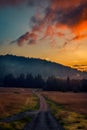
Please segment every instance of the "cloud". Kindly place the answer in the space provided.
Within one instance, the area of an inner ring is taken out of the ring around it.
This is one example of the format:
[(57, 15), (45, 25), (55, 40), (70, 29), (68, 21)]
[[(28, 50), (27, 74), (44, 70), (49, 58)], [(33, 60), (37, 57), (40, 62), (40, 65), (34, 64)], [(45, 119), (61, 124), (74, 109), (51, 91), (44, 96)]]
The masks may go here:
[(73, 65), (73, 67), (78, 67), (81, 66), (79, 67), (84, 66), (82, 67), (86, 66), (87, 66), (86, 64), (78, 65), (74, 64), (76, 65)]
[(52, 0), (51, 5), (46, 9), (46, 13), (47, 17), (50, 17), (49, 21), (50, 19), (53, 25), (54, 24), (61, 24), (65, 25), (69, 28), (71, 29), (79, 25), (85, 20), (87, 21), (87, 1), (82, 2), (82, 0), (76, 0), (78, 1), (74, 0), (73, 2), (73, 0), (66, 2), (66, 0), (61, 1), (59, 0), (55, 0), (55, 2)]
[[(60, 20), (58, 21), (61, 23), (67, 25), (67, 26), (73, 28), (71, 27), (77, 26), (82, 22), (85, 20), (87, 20), (87, 3), (85, 4), (77, 6), (79, 7), (74, 7), (74, 8), (67, 10), (69, 11), (62, 12), (62, 16)], [(55, 20), (56, 22), (56, 19)]]
[(80, 65), (75, 65), (71, 66), (81, 71), (87, 71), (87, 64), (82, 64)]
[(11, 42), (11, 44), (16, 43), (20, 46), (21, 46), (26, 42), (29, 44), (35, 44), (35, 42), (37, 39), (37, 34), (33, 33), (27, 32), (25, 34), (20, 37), (16, 40)]
[[(41, 34), (43, 35), (41, 39), (47, 38), (48, 37), (53, 41), (55, 42), (55, 39), (58, 38), (65, 38), (65, 36), (66, 35), (63, 31), (68, 32), (64, 30), (70, 30), (70, 32), (72, 35), (71, 41), (77, 40), (81, 40), (84, 38), (86, 38), (87, 26), (87, 0), (69, 0), (71, 1), (65, 0), (25, 0), (28, 5), (28, 6), (35, 7), (37, 8), (37, 9), (34, 16), (32, 16), (30, 21), (31, 29), (29, 32), (29, 34), (27, 33), (23, 35), (17, 40), (19, 45), (21, 45), (26, 41), (27, 41), (32, 44), (32, 43), (37, 42), (37, 39), (39, 39), (39, 35)], [(5, 4), (15, 5), (12, 3), (19, 4), (20, 2), (22, 3), (25, 1), (23, 0), (0, 0), (0, 5), (3, 4), (7, 5)], [(68, 44), (69, 44), (69, 41), (67, 44), (66, 38), (64, 46)], [(40, 6), (40, 11), (38, 11), (38, 6), (39, 8)], [(33, 36), (31, 35), (30, 37), (30, 34), (33, 34)], [(73, 35), (74, 33), (74, 37), (73, 39)]]
[[(42, 24), (42, 29), (45, 25), (46, 26), (46, 30), (44, 35), (46, 36), (50, 36), (51, 38), (55, 36), (56, 38), (56, 36), (60, 37), (62, 36), (63, 38), (64, 34), (60, 32), (62, 31), (58, 32), (59, 29), (67, 29), (71, 30), (72, 34), (75, 34), (76, 35), (73, 40), (86, 38), (86, 35), (85, 34), (81, 34), (87, 32), (87, 0), (81, 1), (83, 0), (73, 0), (66, 2), (66, 0), (60, 1), (62, 0), (50, 0), (50, 5), (46, 8), (44, 13), (45, 13), (43, 20), (39, 21), (36, 21), (36, 27), (40, 25), (40, 29)], [(34, 20), (33, 22), (35, 22)]]
[(81, 40), (85, 38), (87, 38), (87, 34), (83, 34), (85, 35), (79, 35), (75, 36), (72, 40)]

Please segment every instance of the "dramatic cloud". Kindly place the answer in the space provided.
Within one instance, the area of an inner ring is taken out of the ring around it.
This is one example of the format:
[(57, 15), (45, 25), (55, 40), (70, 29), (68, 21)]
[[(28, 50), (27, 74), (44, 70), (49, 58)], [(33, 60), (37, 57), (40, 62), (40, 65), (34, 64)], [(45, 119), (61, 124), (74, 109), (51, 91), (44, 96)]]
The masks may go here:
[[(46, 8), (44, 14), (45, 12), (44, 18), (42, 19), (35, 19), (35, 18), (34, 16), (32, 22), (37, 24), (33, 27), (35, 28), (36, 26), (36, 28), (40, 29), (44, 27), (45, 26), (46, 26), (46, 30), (44, 35), (45, 37), (47, 36), (51, 37), (51, 39), (55, 37), (61, 37), (66, 36), (60, 31), (59, 33), (59, 29), (70, 29), (72, 33), (76, 35), (73, 39), (74, 40), (80, 39), (78, 40), (80, 40), (87, 37), (87, 35), (84, 33), (87, 32), (87, 1), (85, 0), (84, 1), (80, 0), (72, 0), (67, 2), (66, 0), (60, 1), (62, 0), (51, 0), (50, 3), (50, 5)], [(65, 43), (67, 43), (66, 41)]]
[[(55, 0), (55, 2), (52, 1), (51, 6), (47, 8), (46, 14), (47, 18), (50, 17), (50, 19), (49, 19), (52, 23), (53, 24), (60, 24), (60, 23), (67, 26), (67, 28), (73, 29), (72, 30), (72, 31), (81, 33), (79, 32), (83, 31), (84, 30), (82, 29), (87, 30), (87, 24), (86, 22), (85, 26), (82, 26), (81, 28), (81, 26), (85, 20), (87, 22), (87, 1), (82, 2), (82, 0), (73, 1), (73, 0), (66, 2), (66, 0), (61, 1), (59, 0)], [(86, 29), (85, 28), (86, 26)]]
[[(66, 33), (63, 32), (67, 30), (70, 30), (70, 33), (75, 36), (74, 37), (73, 39), (73, 35), (71, 39), (74, 41), (75, 40), (82, 40), (82, 39), (87, 37), (87, 33), (86, 35), (87, 29), (87, 0), (69, 0), (71, 1), (65, 0), (25, 0), (28, 4), (29, 6), (33, 7), (37, 7), (37, 11), (34, 16), (32, 16), (30, 21), (31, 29), (27, 35), (27, 33), (17, 39), (19, 46), (22, 42), (22, 44), (26, 41), (29, 41), (29, 43), (32, 43), (32, 41), (36, 43), (36, 39), (37, 40), (39, 35), (42, 33), (42, 35), (43, 35), (41, 39), (43, 39), (47, 37), (51, 38), (53, 42), (54, 41), (55, 43), (55, 38), (65, 37)], [(24, 0), (0, 0), (0, 5), (3, 4), (8, 4), (12, 5), (17, 3), (17, 4), (24, 2)], [(38, 7), (40, 7), (41, 12), (38, 12)], [(66, 40), (64, 45), (66, 45), (67, 41)], [(34, 34), (33, 36), (31, 35), (30, 37), (30, 34)], [(28, 37), (27, 40), (26, 40), (26, 36)]]

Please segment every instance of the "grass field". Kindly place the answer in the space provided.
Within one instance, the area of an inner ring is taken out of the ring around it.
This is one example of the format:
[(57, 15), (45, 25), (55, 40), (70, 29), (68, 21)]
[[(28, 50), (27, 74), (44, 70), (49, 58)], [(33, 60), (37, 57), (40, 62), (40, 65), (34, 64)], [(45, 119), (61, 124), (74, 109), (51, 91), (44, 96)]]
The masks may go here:
[(0, 118), (6, 117), (26, 110), (33, 110), (37, 109), (38, 105), (37, 101), (37, 97), (34, 95), (33, 95), (31, 90), (30, 89), (26, 89), (18, 88), (19, 89), (15, 88), (0, 88)]
[(65, 129), (66, 130), (87, 130), (87, 94), (81, 93), (69, 93), (53, 92), (45, 92), (43, 93), (46, 98), (52, 112), (52, 113), (58, 121)]
[(87, 93), (69, 93), (55, 92), (44, 92), (45, 96), (49, 97), (49, 98), (55, 102), (56, 102), (63, 105), (68, 109), (79, 113), (87, 115)]
[(14, 88), (10, 89), (12, 88), (0, 88), (0, 118), (9, 116), (23, 111), (28, 110), (33, 110), (37, 109), (37, 97), (34, 95), (33, 95), (31, 90), (30, 89)]
[[(33, 94), (31, 89), (15, 88), (0, 88), (0, 118), (4, 118), (18, 113), (21, 112), (28, 110), (37, 110), (38, 108), (38, 101), (37, 97)], [(0, 123), (0, 129), (3, 130), (21, 130), (27, 122), (31, 121), (33, 119), (30, 117), (25, 117), (25, 118), (18, 121), (16, 121), (9, 123)]]

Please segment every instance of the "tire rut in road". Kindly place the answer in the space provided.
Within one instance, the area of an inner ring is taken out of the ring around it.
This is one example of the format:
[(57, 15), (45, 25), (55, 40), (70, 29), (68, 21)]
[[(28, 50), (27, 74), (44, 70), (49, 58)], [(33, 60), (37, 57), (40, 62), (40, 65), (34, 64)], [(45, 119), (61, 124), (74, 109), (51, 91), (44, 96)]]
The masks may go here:
[(39, 112), (32, 122), (31, 123), (26, 125), (24, 129), (25, 130), (49, 130), (46, 122), (46, 118), (44, 117), (46, 117), (46, 113), (44, 112)]
[(57, 122), (53, 117), (49, 111), (45, 112), (39, 112), (32, 122), (31, 123), (26, 125), (24, 129), (25, 130), (64, 130)]
[(65, 130), (61, 127), (60, 123), (59, 125), (58, 123), (55, 118), (54, 118), (50, 112), (47, 112), (46, 116), (46, 120), (48, 124), (49, 130)]

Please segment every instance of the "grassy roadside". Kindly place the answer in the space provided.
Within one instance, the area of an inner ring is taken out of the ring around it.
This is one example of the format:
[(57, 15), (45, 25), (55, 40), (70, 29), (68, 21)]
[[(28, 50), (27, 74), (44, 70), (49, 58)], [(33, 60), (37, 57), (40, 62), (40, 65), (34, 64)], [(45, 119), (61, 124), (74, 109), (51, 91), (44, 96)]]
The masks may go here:
[(22, 130), (24, 126), (28, 123), (32, 121), (32, 117), (26, 117), (20, 120), (9, 123), (0, 123), (0, 130)]
[[(38, 97), (34, 94), (32, 94), (31, 101), (31, 103), (27, 104), (22, 107), (20, 111), (22, 112), (24, 111), (31, 110), (29, 111), (34, 111), (39, 109), (39, 104)], [(29, 99), (28, 103), (30, 101)]]
[[(22, 130), (25, 125), (30, 122), (32, 122), (30, 121), (34, 118), (30, 116), (31, 117), (27, 116), (29, 117), (26, 117), (20, 120), (11, 122), (9, 123), (2, 123), (4, 122), (0, 123), (0, 130)], [(25, 105), (20, 108), (19, 111), (18, 111), (14, 114), (20, 113), (18, 112), (23, 112), (28, 110), (33, 111), (38, 110), (39, 106), (38, 98), (35, 94), (31, 94), (33, 95), (29, 98), (30, 99), (26, 101)], [(10, 114), (9, 115), (10, 117)]]
[(85, 116), (72, 111), (67, 110), (64, 106), (65, 105), (59, 104), (51, 100), (46, 97), (46, 99), (52, 113), (58, 122), (63, 126), (65, 130), (87, 130), (87, 117)]

